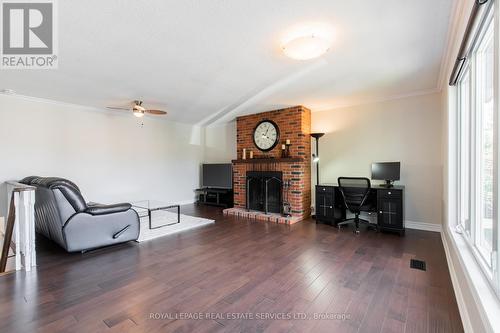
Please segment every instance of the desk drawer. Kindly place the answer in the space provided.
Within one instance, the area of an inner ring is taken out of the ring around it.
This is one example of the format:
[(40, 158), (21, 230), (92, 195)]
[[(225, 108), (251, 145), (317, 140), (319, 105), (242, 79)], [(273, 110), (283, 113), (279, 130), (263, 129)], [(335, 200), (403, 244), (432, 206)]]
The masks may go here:
[(319, 220), (323, 220), (329, 222), (333, 220), (335, 214), (334, 201), (334, 197), (333, 192), (329, 192), (325, 190), (326, 191), (316, 191), (316, 215)]
[(334, 187), (332, 186), (316, 186), (316, 191), (319, 193), (333, 193), (334, 191)]
[(402, 198), (402, 191), (400, 190), (386, 189), (388, 190), (383, 189), (385, 190), (378, 190), (378, 195), (379, 197), (388, 198)]

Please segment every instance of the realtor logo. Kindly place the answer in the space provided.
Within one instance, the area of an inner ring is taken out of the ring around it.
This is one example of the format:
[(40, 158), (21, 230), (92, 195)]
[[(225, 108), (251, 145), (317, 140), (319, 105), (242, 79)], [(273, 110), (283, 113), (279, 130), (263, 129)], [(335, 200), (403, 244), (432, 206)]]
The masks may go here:
[(1, 69), (46, 69), (57, 68), (57, 45), (55, 0), (40, 0), (31, 2), (27, 1), (11, 0), (3, 0), (1, 3), (2, 32)]

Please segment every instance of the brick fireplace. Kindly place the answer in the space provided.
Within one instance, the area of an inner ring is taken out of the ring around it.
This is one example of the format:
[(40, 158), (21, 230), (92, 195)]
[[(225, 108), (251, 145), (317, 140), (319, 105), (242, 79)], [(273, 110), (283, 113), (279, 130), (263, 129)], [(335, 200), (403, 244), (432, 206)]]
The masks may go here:
[[(273, 221), (281, 223), (294, 223), (310, 216), (311, 196), (311, 142), (310, 135), (311, 119), (310, 110), (302, 106), (293, 107), (240, 117), (237, 118), (237, 159), (233, 160), (234, 188), (234, 209), (226, 211), (226, 213), (253, 217), (257, 219)], [(260, 172), (264, 174), (281, 174), (280, 180), (285, 184), (289, 184), (288, 190), (284, 187), (280, 200), (289, 202), (291, 209), (291, 217), (287, 218), (275, 215), (273, 217), (255, 212), (255, 204), (251, 207), (247, 207), (247, 186), (250, 174), (254, 176)], [(255, 145), (253, 141), (253, 132), (257, 124), (263, 120), (270, 120), (278, 125), (280, 134), (279, 144), (269, 152), (262, 152)], [(290, 140), (290, 152), (288, 158), (282, 158), (282, 144), (285, 144), (286, 140)], [(242, 159), (243, 149), (247, 152), (246, 159)], [(249, 158), (250, 150), (253, 154), (253, 159)], [(252, 208), (251, 212), (246, 208)]]

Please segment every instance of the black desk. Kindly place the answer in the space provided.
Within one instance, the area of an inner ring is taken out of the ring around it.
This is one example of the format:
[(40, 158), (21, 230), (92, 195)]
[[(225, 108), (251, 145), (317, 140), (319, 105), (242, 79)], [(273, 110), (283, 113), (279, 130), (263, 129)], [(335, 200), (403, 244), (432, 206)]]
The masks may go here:
[[(404, 220), (404, 186), (397, 185), (390, 188), (374, 185), (371, 189), (362, 211), (364, 211), (376, 213), (378, 226), (380, 230), (392, 231), (397, 232), (403, 236), (405, 231)], [(323, 222), (331, 224), (336, 224), (346, 219), (346, 207), (341, 193), (337, 184), (322, 184), (316, 186), (316, 218), (317, 222)]]

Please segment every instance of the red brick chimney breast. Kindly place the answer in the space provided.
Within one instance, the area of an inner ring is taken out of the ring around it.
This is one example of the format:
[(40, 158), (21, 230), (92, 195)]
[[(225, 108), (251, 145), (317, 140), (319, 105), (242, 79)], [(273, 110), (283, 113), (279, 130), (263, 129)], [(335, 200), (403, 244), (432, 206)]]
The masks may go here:
[[(238, 159), (233, 161), (234, 207), (246, 208), (246, 171), (282, 171), (284, 183), (289, 180), (291, 184), (288, 194), (288, 201), (291, 205), (292, 211), (292, 216), (302, 219), (306, 218), (310, 215), (311, 197), (311, 140), (310, 136), (311, 126), (311, 117), (310, 110), (301, 105), (288, 108), (244, 116), (237, 118), (237, 153)], [(253, 132), (258, 123), (263, 120), (272, 120), (278, 125), (280, 133), (280, 141), (270, 152), (262, 152), (253, 143)], [(290, 159), (281, 159), (281, 146), (290, 139)], [(246, 161), (241, 160), (243, 149), (246, 149)], [(249, 160), (249, 151), (253, 151), (254, 160)]]

